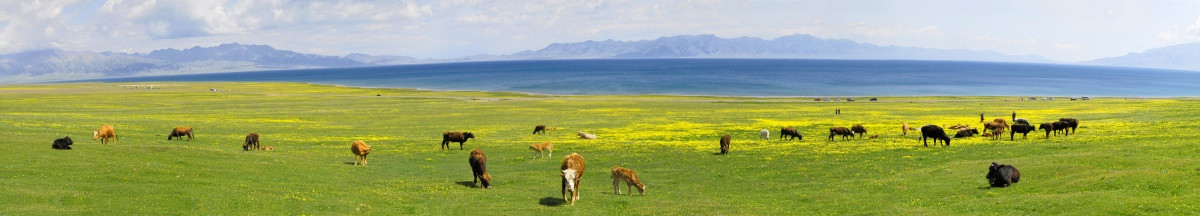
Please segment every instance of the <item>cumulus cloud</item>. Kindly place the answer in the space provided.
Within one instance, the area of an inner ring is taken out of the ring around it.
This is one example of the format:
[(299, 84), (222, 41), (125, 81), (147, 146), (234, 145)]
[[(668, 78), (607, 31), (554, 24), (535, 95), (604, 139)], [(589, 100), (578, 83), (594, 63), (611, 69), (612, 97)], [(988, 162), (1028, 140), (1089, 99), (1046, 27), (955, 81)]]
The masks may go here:
[[(50, 0), (24, 1), (8, 0), (0, 10), (0, 53), (47, 48), (60, 48), (72, 50), (142, 52), (165, 48), (183, 48), (233, 42), (265, 44), (295, 51), (334, 55), (352, 53), (413, 55), (419, 57), (448, 58), (477, 54), (502, 54), (543, 47), (549, 43), (612, 39), (621, 40), (641, 40), (674, 35), (713, 34), (724, 37), (754, 36), (769, 39), (790, 34), (811, 34), (818, 37), (851, 39), (859, 42), (890, 45), (979, 50), (990, 49), (1012, 54), (1040, 54), (1052, 57), (1082, 58), (1086, 55), (1097, 55), (1099, 49), (1122, 53), (1173, 43), (1200, 41), (1200, 22), (1194, 11), (1175, 10), (1186, 6), (1145, 3), (1134, 1), (1102, 7), (1076, 8), (1066, 6), (1091, 3), (1084, 1), (1034, 1), (1027, 4), (1005, 4), (982, 1), (922, 1), (891, 4), (858, 1), (682, 0), (641, 1), (633, 0), (201, 0), (108, 0), (103, 2), (80, 0)], [(1075, 44), (1077, 50), (1066, 51), (1055, 44)], [(1133, 45), (1113, 44), (1114, 37)]]
[(1200, 41), (1200, 15), (1197, 15), (1195, 21), (1191, 23), (1188, 27), (1184, 28), (1176, 26), (1171, 29), (1165, 31), (1159, 32), (1155, 37), (1159, 39), (1170, 43), (1189, 42), (1193, 42)]
[(4, 7), (0, 7), (0, 26), (3, 30), (0, 34), (0, 52), (12, 52), (24, 50), (53, 48), (62, 45), (62, 35), (76, 34), (76, 29), (67, 24), (68, 15), (63, 14), (64, 8), (79, 3), (75, 0), (48, 0), (44, 1), (21, 1), (5, 3)]
[(358, 23), (370, 21), (388, 21), (402, 18), (415, 19), (432, 13), (431, 5), (421, 5), (406, 1), (391, 1), (369, 2), (342, 0), (334, 2), (322, 1), (269, 1), (235, 0), (198, 1), (186, 0), (161, 0), (139, 1), (112, 0), (108, 2), (96, 13), (99, 29), (111, 36), (140, 37), (148, 37), (152, 39), (167, 39), (232, 34), (249, 34), (259, 30), (291, 26), (318, 25), (329, 23)]

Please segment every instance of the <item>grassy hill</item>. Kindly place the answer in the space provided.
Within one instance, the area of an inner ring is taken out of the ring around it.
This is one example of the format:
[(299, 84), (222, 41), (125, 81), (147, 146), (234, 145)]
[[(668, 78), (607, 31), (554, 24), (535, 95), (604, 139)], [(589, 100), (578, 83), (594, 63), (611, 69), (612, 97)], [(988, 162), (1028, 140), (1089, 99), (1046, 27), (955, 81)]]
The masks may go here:
[[(565, 214), (748, 215), (793, 214), (971, 214), (1199, 214), (1200, 148), (1194, 144), (1200, 127), (1200, 101), (1189, 99), (1144, 99), (1102, 98), (1089, 101), (1017, 101), (1007, 97), (886, 97), (877, 102), (814, 102), (809, 98), (739, 98), (660, 96), (554, 96), (483, 92), (432, 92), (401, 89), (375, 89), (289, 83), (73, 83), (65, 84), (0, 86), (0, 210), (0, 214), (289, 214), (483, 214), (526, 215)], [(979, 128), (978, 114), (1007, 119), (1012, 111), (1037, 123), (1072, 117), (1083, 122), (1076, 135), (1044, 137), (1036, 132), (1012, 141), (978, 137), (953, 140), (950, 147), (922, 147), (918, 131), (900, 137), (900, 124), (968, 124)], [(558, 168), (563, 156), (573, 152), (582, 154), (589, 165), (581, 184), (582, 198), (573, 206), (562, 203)], [(647, 196), (614, 195), (608, 170), (612, 165), (635, 169), (647, 187)], [(988, 188), (984, 174), (992, 161), (1015, 165), (1023, 173), (1021, 182), (1007, 188)], [(488, 190), (473, 188), (467, 157), (473, 147), (485, 151), (494, 188)], [(829, 127), (863, 124), (876, 139), (826, 141)], [(442, 131), (472, 131), (478, 137), (465, 143), (465, 150), (439, 148)], [(363, 140), (373, 147), (368, 166), (353, 166), (349, 147), (352, 140)], [(120, 141), (106, 145), (90, 139), (91, 132), (103, 124), (115, 125)], [(247, 132), (260, 132), (262, 144), (278, 150), (243, 152), (239, 145)], [(194, 141), (167, 141), (167, 135), (174, 126), (195, 127)], [(527, 145), (548, 141), (555, 143), (553, 157), (537, 158)], [(805, 136), (803, 141), (778, 141), (779, 127), (794, 126)], [(52, 141), (65, 135), (75, 140), (74, 151), (51, 150)], [(732, 134), (733, 142), (730, 155), (716, 155), (720, 135)], [(530, 134), (538, 123), (559, 127), (545, 135)], [(598, 134), (598, 140), (578, 140), (575, 130)], [(770, 129), (772, 140), (758, 139), (758, 129)]]

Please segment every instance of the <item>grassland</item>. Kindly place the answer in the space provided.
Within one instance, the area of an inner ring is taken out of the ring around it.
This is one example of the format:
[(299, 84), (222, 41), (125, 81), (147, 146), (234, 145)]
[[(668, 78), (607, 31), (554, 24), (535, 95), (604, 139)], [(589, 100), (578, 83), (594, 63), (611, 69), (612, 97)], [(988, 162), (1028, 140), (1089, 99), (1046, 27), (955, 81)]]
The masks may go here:
[[(1200, 215), (1200, 147), (1194, 144), (1200, 130), (1200, 101), (1189, 99), (1145, 99), (1101, 98), (1088, 101), (1015, 101), (1007, 97), (894, 97), (875, 102), (813, 102), (806, 98), (739, 98), (659, 96), (555, 96), (481, 92), (433, 92), (399, 89), (375, 89), (287, 83), (73, 83), (69, 84), (0, 86), (0, 195), (0, 215), (51, 214), (194, 214), (198, 215), (307, 214), (558, 215), (562, 214), (615, 215), (644, 214), (664, 215), (889, 214), (946, 215), (1080, 214), (1093, 215), (1130, 214)], [(1043, 139), (1041, 133), (1031, 133), (1028, 139), (995, 141), (984, 138), (955, 139), (950, 147), (922, 147), (915, 134), (900, 137), (899, 124), (977, 124), (981, 111), (991, 118), (1008, 118), (1011, 111), (1038, 123), (1071, 116), (1083, 122), (1076, 135)], [(494, 184), (490, 190), (472, 188), (466, 150), (439, 150), (440, 133), (449, 130), (473, 131), (478, 136), (464, 146), (485, 150)], [(562, 204), (557, 170), (563, 156), (576, 151), (587, 159), (581, 198), (574, 206)], [(648, 186), (647, 196), (614, 195), (607, 171), (614, 164), (634, 169)], [(988, 188), (983, 174), (992, 161), (1016, 165), (1023, 174), (1022, 181), (1009, 188)], [(849, 141), (825, 141), (829, 127), (862, 124), (881, 138)], [(351, 166), (350, 141), (364, 140), (373, 147), (369, 166)], [(105, 123), (116, 126), (121, 141), (105, 145), (90, 139), (91, 131)], [(277, 147), (276, 151), (243, 152), (240, 143), (247, 132), (260, 132), (263, 144)], [(193, 141), (166, 141), (167, 132), (176, 125), (194, 126), (197, 139)], [(555, 143), (554, 157), (538, 158), (526, 146), (547, 140)], [(778, 141), (779, 127), (796, 126), (805, 136), (803, 141)], [(76, 150), (50, 150), (53, 138), (72, 136)], [(720, 135), (734, 136), (730, 155), (716, 155)], [(559, 127), (546, 135), (530, 135), (537, 123)], [(581, 130), (598, 134), (599, 140), (579, 140), (573, 132)], [(773, 140), (758, 139), (758, 129), (771, 129)], [(156, 85), (157, 89), (131, 88), (135, 85)], [(232, 92), (210, 92), (210, 87)]]

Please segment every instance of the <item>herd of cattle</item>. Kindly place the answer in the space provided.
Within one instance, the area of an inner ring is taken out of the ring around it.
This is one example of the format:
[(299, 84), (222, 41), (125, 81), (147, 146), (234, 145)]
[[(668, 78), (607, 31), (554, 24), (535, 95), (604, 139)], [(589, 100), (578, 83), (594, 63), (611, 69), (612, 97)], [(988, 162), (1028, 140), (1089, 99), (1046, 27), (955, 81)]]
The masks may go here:
[[(982, 134), (978, 129), (962, 124), (947, 127), (955, 132), (953, 138), (962, 138), (971, 137), (977, 134), (994, 139), (1001, 139), (1002, 133), (1008, 130), (1010, 134), (1010, 140), (1015, 140), (1015, 133), (1021, 133), (1025, 139), (1028, 133), (1038, 130), (1045, 130), (1047, 140), (1052, 133), (1056, 136), (1061, 133), (1065, 136), (1074, 133), (1079, 124), (1079, 120), (1072, 118), (1061, 118), (1055, 122), (1042, 123), (1036, 129), (1027, 119), (1014, 117), (1012, 126), (1005, 119), (999, 118), (983, 124), (984, 131)], [(925, 147), (928, 147), (928, 139), (934, 139), (935, 146), (941, 140), (945, 146), (949, 146), (951, 138), (941, 126), (931, 124), (925, 125), (917, 129), (912, 128), (905, 122), (901, 127), (901, 135), (906, 136), (909, 130), (919, 130), (922, 135), (921, 139)], [(834, 141), (839, 135), (844, 142), (849, 137), (856, 137), (860, 139), (867, 135), (867, 129), (861, 125), (854, 125), (849, 128), (843, 127), (833, 127), (829, 129), (828, 141)], [(803, 136), (794, 127), (782, 127), (780, 131), (780, 141), (785, 139), (789, 141), (797, 139), (803, 140)], [(721, 140), (721, 153), (725, 154), (728, 150), (728, 135)], [(760, 136), (764, 139), (770, 139), (770, 132), (766, 129), (761, 129)], [(877, 134), (868, 138), (878, 138)]]
[[(562, 190), (564, 201), (573, 204), (579, 197), (579, 184), (585, 169), (584, 158), (576, 152), (566, 156), (561, 166)], [(622, 194), (620, 188), (622, 182), (629, 187), (630, 195), (632, 195), (632, 188), (636, 188), (641, 195), (645, 195), (645, 186), (637, 176), (636, 171), (618, 166), (613, 166), (610, 171), (615, 194)], [(491, 177), (486, 170), (486, 155), (478, 147), (470, 152), (469, 161), (474, 183), (477, 187), (485, 189), (491, 188)], [(450, 149), (449, 143), (458, 142), (462, 151), (464, 143), (475, 136), (470, 132), (447, 131), (443, 133), (442, 149)], [(354, 165), (367, 165), (367, 158), (372, 148), (361, 140), (356, 140), (351, 143), (351, 151), (355, 156)], [(93, 132), (93, 140), (100, 140), (103, 145), (119, 140), (114, 127), (105, 123), (100, 128)], [(242, 145), (243, 151), (260, 150), (274, 150), (271, 146), (259, 146), (259, 133), (252, 133), (247, 134)], [(181, 126), (172, 129), (168, 136), (167, 140), (185, 140), (190, 141), (195, 138), (191, 127)], [(541, 157), (544, 150), (552, 157), (553, 145), (550, 141), (528, 146)], [(54, 140), (52, 149), (71, 150), (72, 138), (68, 136)], [(556, 127), (548, 128), (544, 125), (537, 125), (533, 134), (544, 134), (549, 130), (556, 130)], [(595, 139), (597, 135), (579, 131), (578, 136), (583, 139)], [(728, 147), (728, 141), (724, 145)]]
[[(573, 204), (579, 197), (579, 185), (585, 170), (584, 158), (579, 153), (572, 153), (565, 157), (560, 167), (562, 184), (563, 201)], [(999, 118), (984, 123), (982, 135), (998, 139), (1006, 129), (1010, 131), (1010, 140), (1014, 139), (1016, 133), (1022, 133), (1024, 138), (1030, 132), (1035, 131), (1034, 127), (1028, 120), (1014, 117), (1012, 126), (1004, 119)], [(635, 171), (614, 165), (610, 170), (615, 194), (621, 194), (620, 185), (624, 182), (632, 196), (632, 188), (636, 188), (641, 195), (645, 195), (645, 186), (638, 178)], [(476, 148), (470, 152), (469, 161), (475, 185), (480, 188), (491, 188), (491, 177), (486, 170), (486, 157), (482, 150)], [(1019, 181), (1020, 175), (1016, 168), (1010, 165), (1002, 165), (993, 162), (986, 177), (991, 185), (997, 187), (1004, 187)], [(1048, 139), (1052, 132), (1056, 136), (1060, 133), (1065, 136), (1074, 133), (1079, 124), (1079, 120), (1072, 118), (1062, 118), (1058, 121), (1043, 123), (1038, 126), (1036, 130), (1044, 130)], [(928, 148), (927, 138), (933, 138), (935, 146), (940, 141), (949, 146), (951, 138), (942, 127), (930, 124), (919, 128), (923, 145)], [(830, 127), (827, 140), (832, 141), (839, 135), (844, 142), (848, 137), (856, 137), (860, 139), (867, 134), (867, 129), (861, 125), (854, 125), (850, 128), (842, 127)], [(449, 143), (458, 142), (462, 151), (464, 143), (476, 136), (470, 132), (447, 131), (443, 133), (441, 149), (450, 149)], [(354, 165), (367, 165), (367, 157), (372, 149), (363, 140), (354, 140), (351, 145), (351, 151), (355, 156)], [(104, 124), (93, 133), (93, 140), (100, 140), (103, 145), (119, 139), (113, 126)], [(274, 150), (271, 146), (259, 147), (259, 133), (248, 133), (242, 146), (244, 151), (259, 150)], [(176, 139), (181, 140), (186, 137), (188, 141), (194, 139), (192, 128), (180, 126), (172, 129), (168, 136), (168, 140)], [(954, 138), (962, 138), (980, 134), (980, 130), (961, 124), (947, 127), (956, 131)], [(794, 140), (798, 138), (803, 142), (803, 136), (794, 127), (783, 127), (780, 131), (780, 140)], [(553, 156), (553, 145), (550, 141), (528, 146), (541, 157), (544, 150)], [(70, 150), (73, 142), (69, 136), (54, 140), (52, 149)], [(719, 154), (728, 154), (731, 143), (731, 136), (725, 133), (720, 139)], [(544, 125), (536, 125), (533, 134), (544, 134), (549, 130), (556, 130), (556, 126), (549, 128)], [(578, 136), (583, 139), (597, 139), (596, 135), (579, 131)], [(914, 130), (906, 123), (901, 126), (901, 135), (906, 136), (909, 130)], [(770, 139), (769, 130), (761, 129), (760, 136), (764, 139)], [(869, 138), (878, 138), (877, 134)]]

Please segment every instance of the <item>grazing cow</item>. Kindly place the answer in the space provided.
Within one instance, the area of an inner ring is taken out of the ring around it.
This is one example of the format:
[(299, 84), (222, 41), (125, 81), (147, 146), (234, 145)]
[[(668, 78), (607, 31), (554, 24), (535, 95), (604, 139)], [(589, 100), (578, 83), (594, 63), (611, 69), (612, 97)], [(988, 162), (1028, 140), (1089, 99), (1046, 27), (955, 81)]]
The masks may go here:
[(64, 150), (69, 150), (73, 149), (69, 146), (73, 144), (73, 142), (69, 136), (65, 136), (67, 137), (57, 139), (53, 141), (52, 147), (53, 149)]
[(1054, 130), (1055, 135), (1056, 135), (1061, 131), (1064, 136), (1068, 136), (1069, 129), (1070, 127), (1070, 123), (1068, 122), (1063, 121), (1059, 121), (1057, 122), (1053, 122)]
[(98, 130), (94, 131), (93, 140), (99, 139), (103, 144), (107, 144), (111, 138), (114, 141), (120, 141), (116, 134), (113, 126), (107, 124), (103, 124)]
[(1020, 172), (1014, 167), (1010, 165), (1000, 165), (993, 161), (986, 176), (989, 182), (992, 187), (1006, 187), (1010, 185), (1019, 181), (1020, 177)]
[[(1060, 118), (1059, 121), (1064, 122), (1066, 122), (1068, 127), (1070, 127), (1071, 131), (1070, 130), (1071, 134), (1074, 134), (1079, 122), (1077, 119), (1071, 118)], [(1065, 127), (1064, 130), (1065, 132)]]
[(249, 150), (254, 149), (256, 150), (261, 149), (259, 143), (259, 135), (258, 133), (250, 132), (245, 138), (245, 142), (244, 140), (243, 147), (244, 151), (251, 151)]
[(364, 141), (357, 140), (352, 143), (351, 150), (356, 156), (355, 163), (354, 165), (358, 165), (361, 162), (362, 165), (367, 165), (367, 157), (371, 149), (370, 146), (366, 145)]
[[(476, 148), (470, 152), (469, 161), (472, 171), (473, 175), (473, 179), (477, 187), (486, 189), (490, 189), (490, 185), (491, 180), (490, 176), (486, 171), (486, 157), (480, 149)], [(482, 181), (482, 185), (480, 185), (480, 181)]]
[(781, 138), (779, 139), (783, 140), (784, 136), (788, 136), (788, 141), (790, 141), (796, 138), (798, 138), (803, 141), (803, 136), (799, 134), (797, 130), (795, 128), (791, 127), (783, 127), (785, 128), (781, 128), (781, 133), (780, 131)]
[(763, 130), (760, 130), (760, 136), (765, 140), (769, 140), (770, 135), (769, 134), (769, 130), (765, 129), (761, 129)]
[(866, 133), (867, 135), (867, 129), (864, 127), (860, 125), (853, 125), (850, 130), (856, 134), (860, 140)]
[(833, 141), (836, 134), (837, 135), (841, 135), (843, 140), (844, 141), (845, 141), (847, 136), (851, 137), (855, 136), (853, 132), (851, 130), (844, 127), (831, 127), (830, 130), (830, 134), (828, 137), (828, 141)]
[(926, 125), (919, 128), (922, 133), (922, 140), (925, 146), (928, 147), (927, 138), (933, 138), (936, 146), (938, 140), (944, 141), (946, 147), (950, 145), (950, 138), (945, 132), (942, 128), (936, 125)]
[(1046, 134), (1045, 138), (1048, 139), (1051, 132), (1055, 130), (1053, 125), (1055, 124), (1049, 122), (1047, 123), (1043, 123), (1039, 125), (1038, 129), (1040, 130), (1044, 130)]
[(640, 195), (644, 196), (645, 190), (645, 185), (641, 182), (637, 176), (635, 171), (628, 169), (616, 166), (611, 168), (612, 175), (610, 176), (613, 180), (614, 193), (618, 195), (622, 195), (620, 188), (620, 183), (625, 182), (628, 188), (629, 195), (633, 195), (632, 191), (635, 186)]
[(580, 138), (585, 139), (597, 139), (597, 136), (594, 134), (587, 133), (582, 131), (577, 131), (577, 134)]
[(1001, 118), (997, 118), (992, 121), (994, 122), (1004, 124), (1006, 126), (1008, 125), (1007, 122), (1008, 121)]
[(991, 136), (993, 140), (1001, 139), (1002, 134), (1006, 128), (1007, 127), (996, 127), (991, 130)]
[(728, 134), (726, 134), (720, 138), (720, 154), (727, 154), (729, 149), (731, 140), (731, 136)]
[(545, 134), (547, 130), (547, 129), (546, 125), (537, 125), (534, 130), (533, 133), (533, 134), (537, 134), (540, 132), (543, 134)]
[(547, 151), (549, 152), (549, 156), (552, 156), (553, 146), (554, 145), (550, 142), (545, 142), (537, 144), (531, 145), (530, 146), (529, 148), (539, 154), (539, 157), (544, 157), (542, 154), (543, 151)]
[(562, 180), (562, 192), (564, 201), (565, 201), (573, 205), (575, 201), (579, 199), (580, 191), (579, 192), (580, 181), (584, 173), (585, 167), (585, 162), (583, 157), (575, 152), (565, 157), (560, 167)]
[(1022, 133), (1023, 135), (1023, 139), (1026, 138), (1028, 133), (1036, 130), (1035, 127), (1029, 124), (1025, 124), (1017, 123), (1019, 124), (1015, 124), (1010, 127), (1010, 141), (1014, 140), (1015, 134), (1016, 133)]
[(995, 122), (986, 122), (985, 121), (984, 126), (985, 131), (990, 131), (995, 129), (996, 128), (1006, 128), (1009, 126), (1005, 123)]
[(471, 132), (456, 132), (447, 131), (443, 133), (443, 139), (441, 143), (442, 149), (450, 149), (449, 142), (460, 142), (460, 150), (463, 150), (463, 145), (467, 140), (471, 138), (476, 138)]
[(902, 136), (906, 136), (908, 131), (911, 130), (912, 130), (907, 123), (904, 123), (902, 126), (901, 131), (902, 129)]
[(954, 138), (958, 138), (971, 137), (976, 134), (980, 134), (978, 130), (976, 129), (959, 129)]
[(168, 140), (171, 140), (173, 138), (179, 138), (181, 141), (184, 136), (188, 137), (188, 141), (191, 141), (194, 137), (192, 133), (192, 128), (190, 127), (183, 126), (179, 126), (174, 128), (171, 132), (168, 137)]

